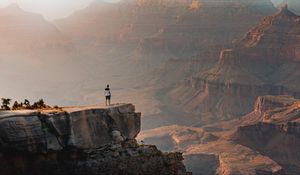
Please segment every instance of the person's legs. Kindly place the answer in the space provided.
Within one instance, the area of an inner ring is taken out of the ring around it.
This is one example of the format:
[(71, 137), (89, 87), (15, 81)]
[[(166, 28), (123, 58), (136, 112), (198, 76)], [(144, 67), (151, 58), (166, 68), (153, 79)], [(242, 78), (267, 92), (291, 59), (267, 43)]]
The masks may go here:
[(108, 105), (110, 105), (111, 96), (108, 96)]
[(107, 107), (108, 103), (108, 99), (109, 100), (108, 96), (106, 96), (105, 104)]

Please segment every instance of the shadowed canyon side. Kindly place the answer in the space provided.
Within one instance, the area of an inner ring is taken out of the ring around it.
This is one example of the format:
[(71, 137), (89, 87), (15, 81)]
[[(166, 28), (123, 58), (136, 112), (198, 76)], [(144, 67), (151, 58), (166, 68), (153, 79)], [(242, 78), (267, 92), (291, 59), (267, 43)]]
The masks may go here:
[(0, 111), (0, 160), (1, 164), (0, 169), (1, 174), (164, 174), (183, 175), (187, 174), (184, 166), (182, 162), (183, 159), (181, 153), (163, 153), (154, 146), (150, 145), (140, 145), (136, 142), (135, 138), (140, 131), (141, 114), (135, 112), (135, 106), (128, 104), (114, 105), (116, 106), (106, 107), (93, 106), (87, 107), (70, 107), (59, 110), (45, 110), (37, 111), (33, 110), (11, 111)]
[(168, 95), (187, 111), (192, 111), (201, 114), (201, 125), (212, 122), (216, 120), (226, 120), (243, 115), (251, 111), (251, 107), (254, 103), (257, 97), (263, 95), (291, 95), (298, 98), (300, 97), (299, 80), (299, 70), (300, 66), (299, 59), (299, 23), (300, 17), (288, 10), (287, 5), (277, 13), (271, 16), (264, 18), (259, 26), (254, 28), (248, 32), (244, 39), (235, 43), (232, 49), (225, 49), (221, 52), (219, 61), (208, 70), (200, 73), (185, 81), (182, 85), (177, 87)]
[(263, 175), (267, 174), (290, 175), (296, 175), (300, 173), (299, 164), (299, 138), (300, 100), (289, 96), (262, 96), (257, 99), (252, 112), (238, 119), (225, 122), (221, 122), (211, 125), (207, 125), (202, 128), (175, 126), (164, 127), (143, 131), (138, 138), (143, 140), (147, 143), (155, 143), (160, 148), (164, 150), (179, 150), (183, 152), (187, 169), (194, 172), (193, 174), (204, 174), (209, 175), (220, 174), (224, 175), (249, 174)]

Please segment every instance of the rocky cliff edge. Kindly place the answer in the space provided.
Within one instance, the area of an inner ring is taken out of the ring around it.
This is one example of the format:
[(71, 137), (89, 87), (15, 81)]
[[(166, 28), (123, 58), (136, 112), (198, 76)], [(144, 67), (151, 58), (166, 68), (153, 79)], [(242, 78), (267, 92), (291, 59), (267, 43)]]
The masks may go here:
[(140, 131), (141, 113), (135, 112), (135, 107), (130, 104), (119, 104), (114, 106), (104, 107), (95, 106), (83, 107), (68, 107), (52, 110), (31, 110), (9, 111), (0, 111), (0, 174), (107, 174), (167, 174), (182, 175), (187, 173), (182, 162), (183, 158), (181, 153), (164, 153), (160, 151), (153, 145), (139, 145), (135, 139)]

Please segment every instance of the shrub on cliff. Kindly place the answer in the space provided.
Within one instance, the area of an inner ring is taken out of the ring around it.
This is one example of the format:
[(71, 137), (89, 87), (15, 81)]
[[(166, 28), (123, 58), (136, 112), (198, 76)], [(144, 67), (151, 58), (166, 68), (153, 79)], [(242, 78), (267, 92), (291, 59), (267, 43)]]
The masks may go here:
[(40, 99), (40, 100), (36, 102), (32, 105), (33, 109), (40, 109), (47, 108), (47, 104), (46, 106), (45, 103), (43, 99)]
[(45, 104), (44, 100), (42, 99), (36, 102), (31, 105), (29, 100), (25, 99), (23, 104), (22, 102), (20, 103), (17, 101), (15, 101), (11, 109), (9, 106), (12, 99), (2, 98), (2, 104), (1, 109), (4, 110), (19, 110), (30, 109), (28, 110), (37, 109), (61, 109), (57, 105), (53, 107), (50, 106)]
[(12, 110), (19, 110), (24, 108), (23, 105), (22, 101), (21, 103), (19, 103), (16, 101), (15, 101), (12, 107)]
[(26, 99), (25, 98), (24, 103), (26, 109), (31, 109), (32, 108), (30, 104), (30, 101)]
[(10, 106), (11, 99), (7, 98), (1, 98), (2, 102), (1, 109), (4, 110), (10, 110), (9, 104)]
[(9, 104), (10, 106), (11, 99), (7, 98), (3, 98), (1, 99), (2, 101), (1, 109), (6, 110), (10, 110)]

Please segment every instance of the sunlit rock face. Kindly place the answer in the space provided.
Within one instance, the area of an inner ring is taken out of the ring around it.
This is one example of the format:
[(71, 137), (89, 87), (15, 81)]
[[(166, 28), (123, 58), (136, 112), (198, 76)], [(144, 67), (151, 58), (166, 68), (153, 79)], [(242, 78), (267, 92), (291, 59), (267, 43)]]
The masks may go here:
[(299, 115), (300, 111), (299, 104), (299, 100), (293, 98), (288, 96), (281, 96), (277, 97), (271, 96), (265, 96), (258, 99), (255, 106), (256, 106), (254, 113), (251, 115), (261, 119), (260, 120), (261, 122), (250, 124), (251, 125), (240, 126), (237, 131), (233, 134), (232, 138), (235, 142), (246, 146), (254, 150), (256, 150), (271, 158), (283, 166), (286, 174), (300, 174), (300, 163), (299, 154), (300, 138), (299, 140), (300, 132)]
[(0, 169), (1, 174), (71, 174), (158, 174), (175, 174), (182, 175), (186, 174), (185, 168), (182, 162), (183, 159), (181, 153), (163, 153), (154, 146), (143, 145), (143, 146), (138, 145), (135, 138), (140, 131), (141, 114), (135, 112), (135, 106), (128, 104), (121, 104), (109, 107), (99, 107), (95, 106), (62, 108), (61, 110), (23, 111), (0, 111), (0, 160), (1, 164)]
[(300, 61), (299, 39), (300, 35), (299, 27), (300, 21), (300, 17), (295, 14), (288, 9), (288, 6), (284, 6), (279, 13), (275, 14), (272, 16), (264, 18), (261, 25), (251, 30), (244, 39), (240, 42), (238, 47), (241, 47), (239, 51), (242, 57), (253, 59), (265, 59), (278, 60), (285, 59), (295, 61)]
[[(295, 175), (299, 174), (299, 142), (300, 100), (289, 96), (262, 96), (257, 98), (255, 105), (252, 106), (252, 111), (246, 115), (236, 119), (224, 122), (218, 122), (214, 124), (204, 126), (201, 128), (177, 126), (169, 126), (143, 131), (138, 138), (143, 140), (147, 143), (157, 144), (162, 150), (179, 150), (183, 152), (185, 165), (189, 171), (193, 171), (193, 174), (200, 175), (204, 174), (211, 175), (217, 174), (228, 175), (234, 175), (238, 174), (245, 175), (253, 174), (260, 175), (270, 174), (279, 175)], [(166, 142), (163, 146), (162, 142)]]
[(24, 11), (15, 4), (14, 4), (4, 8), (0, 9), (0, 22), (1, 20), (0, 37), (1, 35), (0, 48), (2, 54), (13, 54), (33, 55), (38, 53), (42, 53), (63, 52), (69, 51), (73, 48), (71, 40), (65, 35), (58, 30), (54, 25), (47, 21), (40, 15)]
[(232, 49), (225, 49), (221, 51), (219, 61), (209, 69), (200, 73), (185, 81), (184, 85), (176, 87), (170, 94), (170, 97), (184, 107), (186, 111), (193, 111), (198, 112), (201, 116), (202, 122), (207, 123), (212, 122), (216, 119), (226, 120), (243, 115), (251, 111), (251, 107), (258, 96), (267, 95), (291, 95), (295, 97), (300, 97), (299, 81), (298, 76), (300, 75), (299, 68), (299, 55), (298, 51), (299, 47), (299, 17), (284, 7), (277, 13), (262, 20), (261, 24), (248, 32), (244, 39), (237, 41)]

